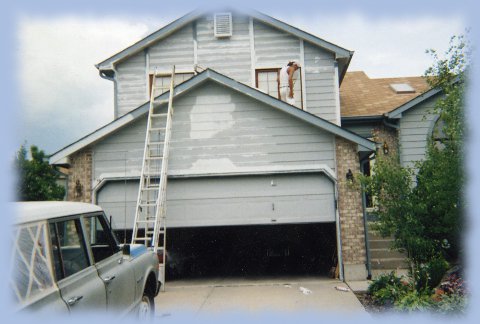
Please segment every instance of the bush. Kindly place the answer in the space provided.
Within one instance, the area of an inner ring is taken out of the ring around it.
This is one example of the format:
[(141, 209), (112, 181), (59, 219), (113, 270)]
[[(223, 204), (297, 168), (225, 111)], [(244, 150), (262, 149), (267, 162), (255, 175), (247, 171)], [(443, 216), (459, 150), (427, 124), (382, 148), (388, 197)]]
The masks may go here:
[(449, 266), (448, 261), (447, 263), (443, 257), (438, 256), (434, 258), (426, 263), (419, 265), (415, 271), (417, 272), (412, 276), (414, 280), (416, 289), (419, 291), (425, 289), (432, 289), (440, 284), (443, 277)]
[(466, 310), (467, 302), (467, 298), (465, 295), (458, 293), (454, 293), (450, 294), (443, 295), (440, 301), (436, 305), (436, 309), (439, 313), (446, 314), (465, 314)]
[(371, 283), (367, 291), (372, 297), (373, 301), (377, 304), (384, 305), (392, 305), (402, 296), (407, 292), (409, 288), (407, 283), (403, 282), (402, 277), (397, 277), (393, 271), (391, 273), (382, 275)]
[(430, 310), (434, 302), (429, 294), (428, 290), (423, 290), (419, 291), (415, 290), (411, 290), (406, 293), (398, 299), (395, 303), (395, 308), (400, 311), (405, 311), (409, 312), (418, 311), (425, 311)]

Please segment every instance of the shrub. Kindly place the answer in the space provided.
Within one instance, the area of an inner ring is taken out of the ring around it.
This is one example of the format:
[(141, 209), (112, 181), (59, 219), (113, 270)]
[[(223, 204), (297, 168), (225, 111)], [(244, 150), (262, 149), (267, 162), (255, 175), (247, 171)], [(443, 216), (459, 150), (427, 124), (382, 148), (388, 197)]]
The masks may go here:
[(421, 264), (416, 267), (415, 273), (412, 277), (414, 281), (416, 289), (419, 291), (423, 289), (432, 289), (440, 284), (443, 277), (449, 266), (448, 262), (446, 262), (444, 258), (440, 256), (438, 256), (425, 263)]
[(372, 282), (368, 288), (367, 292), (371, 295), (374, 302), (381, 305), (393, 305), (396, 300), (397, 300), (407, 292), (409, 288), (407, 283), (403, 282), (402, 277), (397, 277), (393, 271), (388, 274), (383, 274), (378, 278)]
[(442, 295), (441, 299), (436, 305), (436, 309), (439, 313), (446, 314), (465, 314), (466, 310), (467, 302), (467, 298), (465, 295), (458, 293), (448, 294)]
[(423, 290), (419, 291), (415, 290), (412, 290), (407, 292), (396, 301), (394, 305), (397, 310), (410, 312), (417, 311), (425, 311), (430, 310), (434, 302), (429, 294), (428, 290)]

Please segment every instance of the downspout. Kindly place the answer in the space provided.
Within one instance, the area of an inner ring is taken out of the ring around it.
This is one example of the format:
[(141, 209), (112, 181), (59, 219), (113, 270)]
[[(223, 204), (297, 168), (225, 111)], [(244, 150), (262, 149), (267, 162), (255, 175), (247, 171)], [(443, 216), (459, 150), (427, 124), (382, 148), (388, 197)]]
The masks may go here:
[[(367, 270), (367, 280), (371, 280), (372, 276), (371, 271), (371, 259), (370, 250), (369, 237), (368, 226), (366, 208), (366, 197), (364, 184), (362, 183), (361, 187), (362, 191), (362, 203), (363, 221), (365, 237), (366, 260)], [(365, 168), (365, 164), (370, 160), (366, 159), (362, 161), (360, 165), (361, 171), (363, 173)]]
[(107, 75), (101, 70), (99, 70), (99, 74), (101, 78), (111, 81), (114, 83), (114, 119), (117, 119), (118, 115), (117, 112), (118, 112), (117, 93), (117, 78), (116, 80), (117, 72), (114, 66), (113, 68), (112, 66), (113, 76), (111, 77)]
[(399, 129), (399, 125), (395, 124), (394, 124), (387, 122), (386, 118), (383, 118), (382, 121), (385, 126), (398, 130)]
[(339, 280), (344, 281), (343, 257), (342, 254), (342, 246), (341, 233), (340, 218), (338, 206), (338, 183), (336, 180), (334, 184), (335, 194), (335, 211), (337, 238), (337, 256), (339, 268)]

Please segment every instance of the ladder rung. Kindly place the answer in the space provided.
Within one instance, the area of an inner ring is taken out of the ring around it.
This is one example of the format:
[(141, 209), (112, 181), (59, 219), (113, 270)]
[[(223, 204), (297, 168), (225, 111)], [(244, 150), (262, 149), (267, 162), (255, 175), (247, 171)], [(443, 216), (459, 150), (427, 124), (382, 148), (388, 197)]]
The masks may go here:
[(164, 127), (160, 128), (150, 128), (150, 131), (162, 131), (166, 130), (166, 128), (162, 128)]
[(150, 237), (138, 237), (134, 239), (136, 240), (134, 241), (139, 241), (152, 240), (152, 238)]
[(160, 118), (167, 117), (167, 113), (162, 113), (160, 114), (151, 114), (150, 116), (153, 118)]
[(164, 144), (164, 142), (149, 142), (148, 145), (159, 145)]
[(148, 159), (146, 160), (159, 160), (163, 159), (163, 156), (151, 156), (146, 158)]
[(143, 190), (151, 191), (158, 190), (160, 189), (157, 187), (145, 187), (141, 190)]
[(139, 206), (143, 207), (156, 206), (156, 203), (140, 203)]
[(153, 101), (154, 105), (161, 105), (169, 102), (169, 100), (155, 100)]
[(138, 220), (137, 223), (151, 223), (153, 222), (154, 224), (155, 220), (156, 219), (149, 219), (145, 220)]

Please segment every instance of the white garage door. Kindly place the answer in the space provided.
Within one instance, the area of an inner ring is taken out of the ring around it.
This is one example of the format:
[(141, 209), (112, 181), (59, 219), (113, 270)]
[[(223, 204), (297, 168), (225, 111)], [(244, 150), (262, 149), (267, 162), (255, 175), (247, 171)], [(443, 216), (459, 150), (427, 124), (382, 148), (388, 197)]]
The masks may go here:
[[(267, 224), (288, 223), (335, 222), (334, 207), (334, 185), (324, 174), (314, 174), (299, 174), (277, 175), (222, 177), (175, 179), (169, 180), (167, 194), (167, 215), (168, 227), (183, 227)], [(128, 182), (111, 182), (106, 184), (98, 194), (97, 203), (106, 210), (107, 215), (112, 215), (115, 228), (132, 228), (138, 186), (138, 182), (130, 181)]]

